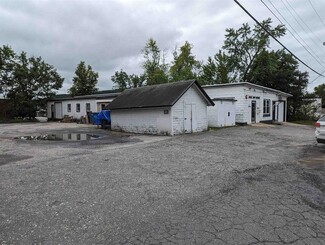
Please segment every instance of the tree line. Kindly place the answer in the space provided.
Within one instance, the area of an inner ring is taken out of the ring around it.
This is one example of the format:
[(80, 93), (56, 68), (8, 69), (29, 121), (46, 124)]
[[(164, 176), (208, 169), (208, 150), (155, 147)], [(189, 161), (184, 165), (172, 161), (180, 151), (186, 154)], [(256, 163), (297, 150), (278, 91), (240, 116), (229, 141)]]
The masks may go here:
[[(124, 70), (116, 71), (111, 78), (116, 89), (122, 90), (147, 85), (151, 85), (190, 79), (197, 79), (201, 85), (217, 84), (239, 82), (248, 82), (276, 89), (294, 95), (288, 100), (289, 115), (290, 119), (301, 118), (301, 106), (305, 103), (303, 99), (307, 95), (308, 73), (299, 71), (299, 63), (292, 55), (283, 49), (275, 50), (270, 48), (270, 32), (275, 38), (280, 38), (286, 34), (286, 29), (284, 25), (272, 26), (272, 19), (267, 19), (261, 22), (263, 28), (258, 25), (251, 26), (245, 22), (239, 29), (230, 28), (226, 29), (225, 39), (222, 47), (212, 56), (208, 57), (207, 62), (199, 61), (192, 53), (193, 45), (186, 41), (182, 47), (174, 49), (172, 63), (166, 63), (165, 58), (167, 53), (159, 48), (156, 41), (151, 38), (147, 42), (142, 52), (144, 60), (142, 65), (143, 73), (139, 75), (128, 75)], [(320, 97), (325, 101), (325, 84), (315, 87), (314, 93), (308, 95)]]
[(61, 88), (64, 80), (53, 66), (49, 65), (40, 57), (28, 57), (25, 51), (17, 54), (8, 46), (4, 45), (3, 47), (0, 47), (0, 94), (3, 94), (5, 98), (9, 99), (12, 105), (11, 115), (15, 116), (30, 117), (34, 116), (37, 109), (45, 104), (47, 99), (55, 95), (53, 90), (57, 90)]
[[(115, 89), (122, 91), (126, 89), (191, 79), (197, 79), (201, 85), (240, 82), (248, 82), (284, 91), (293, 95), (289, 102), (289, 113), (292, 117), (298, 115), (305, 96), (308, 83), (308, 73), (299, 71), (299, 63), (293, 56), (282, 49), (274, 50), (270, 48), (270, 35), (258, 25), (251, 26), (246, 23), (237, 29), (231, 28), (226, 29), (225, 39), (221, 48), (205, 62), (198, 60), (193, 53), (193, 45), (187, 41), (180, 47), (173, 50), (171, 63), (166, 62), (167, 51), (160, 49), (156, 41), (150, 37), (141, 51), (144, 60), (141, 66), (142, 74), (128, 74), (122, 69), (114, 73), (111, 77)], [(24, 51), (17, 55), (9, 46), (4, 45), (0, 50), (0, 92), (7, 98), (12, 101), (15, 116), (32, 116), (36, 109), (45, 105), (45, 101), (55, 95), (55, 91), (61, 88), (64, 80), (53, 66), (48, 64), (40, 57), (28, 57)], [(77, 66), (73, 80), (73, 84), (68, 91), (71, 96), (91, 94), (97, 91), (98, 72), (93, 71), (91, 66), (82, 61)], [(286, 34), (286, 28), (282, 25), (272, 26), (272, 19), (267, 19), (262, 22), (263, 27), (275, 37), (280, 38)], [(307, 95), (322, 97), (325, 103), (325, 84), (315, 87), (315, 93)]]
[[(143, 73), (139, 75), (129, 75), (122, 70), (115, 72), (111, 79), (117, 89), (122, 89), (136, 87), (146, 85), (151, 85), (190, 79), (197, 79), (202, 85), (238, 82), (250, 82), (273, 87), (284, 87), (277, 82), (276, 71), (280, 68), (286, 69), (288, 67), (282, 67), (281, 59), (286, 59), (292, 66), (291, 72), (297, 72), (301, 75), (308, 77), (307, 73), (301, 74), (298, 70), (298, 62), (283, 50), (274, 51), (270, 49), (270, 37), (268, 33), (258, 25), (250, 26), (245, 22), (239, 29), (227, 28), (224, 43), (221, 49), (216, 52), (213, 56), (208, 57), (207, 62), (199, 61), (192, 53), (193, 45), (187, 41), (179, 48), (175, 48), (172, 54), (174, 59), (169, 63), (165, 62), (166, 52), (161, 50), (154, 39), (150, 38), (147, 42), (145, 46), (141, 51), (144, 61), (142, 65)], [(283, 25), (272, 27), (272, 22), (270, 18), (262, 22), (263, 27), (267, 29), (273, 36), (280, 37), (285, 35), (286, 30)], [(141, 78), (139, 83), (133, 83), (132, 77)], [(267, 76), (271, 73), (272, 77)]]
[[(40, 57), (36, 57), (34, 56), (28, 57), (26, 52), (22, 52), (19, 54), (15, 53), (13, 49), (7, 45), (3, 45), (0, 49), (0, 94), (10, 101), (11, 106), (10, 110), (7, 114), (13, 117), (34, 117), (37, 110), (45, 109), (47, 100), (55, 96), (57, 90), (61, 89), (64, 80), (54, 67), (46, 62)], [(75, 75), (73, 78), (73, 84), (68, 91), (71, 96), (84, 95), (93, 93), (97, 91), (96, 85), (98, 77), (98, 73), (93, 71), (90, 65), (87, 66), (83, 60), (78, 65), (75, 71)]]

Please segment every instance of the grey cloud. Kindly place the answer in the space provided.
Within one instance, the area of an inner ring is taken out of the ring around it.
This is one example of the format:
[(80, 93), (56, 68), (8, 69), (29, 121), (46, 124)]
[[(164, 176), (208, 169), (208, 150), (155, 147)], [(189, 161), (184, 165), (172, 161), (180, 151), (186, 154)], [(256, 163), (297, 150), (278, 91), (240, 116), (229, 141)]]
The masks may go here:
[[(1, 42), (11, 44), (15, 49), (27, 51), (29, 54), (40, 55), (60, 70), (73, 72), (77, 64), (80, 60), (84, 60), (98, 70), (111, 70), (122, 65), (118, 61), (138, 56), (145, 43), (148, 38), (153, 37), (160, 43), (166, 46), (177, 38), (181, 34), (170, 22), (169, 17), (156, 15), (156, 13), (147, 8), (142, 11), (134, 9), (117, 2), (104, 2), (60, 1), (49, 8), (49, 2), (18, 2), (12, 1), (3, 7), (2, 11), (8, 14), (1, 17), (3, 25), (2, 29), (5, 37)], [(71, 81), (71, 74), (65, 72), (66, 82)], [(15, 21), (14, 26), (12, 22), (13, 17), (23, 21)]]
[[(172, 59), (170, 53), (176, 45), (180, 46), (187, 40), (194, 45), (194, 53), (198, 59), (205, 61), (208, 56), (214, 55), (224, 42), (225, 28), (232, 27), (237, 28), (244, 22), (254, 23), (233, 1), (220, 1), (210, 0), (194, 1), (178, 0), (152, 1), (148, 0), (94, 1), (68, 1), (58, 0), (38, 1), (34, 0), (24, 1), (13, 0), (9, 1), (0, 1), (0, 45), (9, 44), (18, 52), (24, 50), (30, 55), (41, 56), (49, 63), (55, 66), (62, 76), (66, 77), (62, 93), (70, 87), (76, 65), (82, 60), (89, 64), (100, 73), (99, 89), (107, 89), (111, 88), (110, 76), (117, 70), (123, 69), (129, 73), (140, 73), (142, 64), (141, 51), (148, 38), (152, 37), (157, 41), (161, 49), (168, 51), (168, 59)], [(312, 26), (315, 34), (323, 38), (325, 34), (325, 29), (312, 9), (304, 0), (293, 1), (289, 0), (308, 25)], [(289, 34), (280, 40), (296, 53), (302, 56), (305, 62), (319, 70), (323, 70)], [(241, 2), (259, 21), (271, 16), (275, 24), (279, 23), (259, 1), (242, 1)], [(308, 35), (296, 26), (299, 32), (314, 49), (325, 53), (325, 46), (316, 45), (308, 39)], [(279, 10), (294, 24), (294, 22), (281, 4), (281, 2), (275, 2)], [(325, 12), (324, 3), (313, 1), (321, 14)], [(312, 78), (317, 76), (310, 72)], [(302, 65), (301, 70), (307, 70)]]

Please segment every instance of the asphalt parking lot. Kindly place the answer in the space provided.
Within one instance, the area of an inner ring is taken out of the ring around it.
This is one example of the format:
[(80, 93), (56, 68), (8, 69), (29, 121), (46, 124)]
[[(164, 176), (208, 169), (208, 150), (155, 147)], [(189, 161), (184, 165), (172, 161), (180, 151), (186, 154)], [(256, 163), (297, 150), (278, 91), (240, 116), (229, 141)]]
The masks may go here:
[[(308, 126), (280, 125), (261, 125), (229, 128), (190, 135), (171, 137), (145, 136), (111, 132), (84, 125), (52, 123), (38, 124), (0, 124), (0, 244), (325, 244), (325, 145), (315, 143), (313, 128)], [(12, 138), (19, 136), (61, 132), (66, 133), (88, 133), (102, 135), (100, 139), (76, 142), (36, 141), (16, 140)]]

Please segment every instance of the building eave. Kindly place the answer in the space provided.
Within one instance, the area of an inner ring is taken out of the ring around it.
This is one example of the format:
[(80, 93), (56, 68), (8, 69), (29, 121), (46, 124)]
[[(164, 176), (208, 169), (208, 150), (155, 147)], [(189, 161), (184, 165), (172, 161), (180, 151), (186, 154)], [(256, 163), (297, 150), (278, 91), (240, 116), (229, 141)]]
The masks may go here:
[(55, 98), (55, 97), (48, 100), (49, 102), (64, 101), (76, 100), (93, 99), (101, 99), (99, 100), (105, 99), (109, 99), (117, 97), (120, 93), (117, 93), (113, 94), (99, 94), (87, 95), (79, 96), (69, 97)]
[(220, 87), (227, 87), (242, 86), (251, 87), (260, 89), (272, 92), (286, 97), (291, 97), (294, 95), (278, 90), (263, 86), (247, 82), (239, 82), (237, 83), (233, 83), (221, 84), (205, 85), (201, 87), (204, 89), (206, 89)]

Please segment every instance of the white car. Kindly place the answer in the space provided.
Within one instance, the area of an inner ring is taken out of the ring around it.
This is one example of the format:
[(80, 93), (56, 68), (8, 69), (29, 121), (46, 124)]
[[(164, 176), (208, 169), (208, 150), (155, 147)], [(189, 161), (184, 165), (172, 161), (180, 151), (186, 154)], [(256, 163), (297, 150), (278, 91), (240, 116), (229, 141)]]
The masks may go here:
[(316, 129), (315, 133), (316, 139), (318, 143), (325, 143), (325, 116), (322, 117), (315, 123)]

